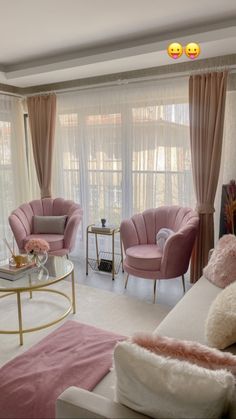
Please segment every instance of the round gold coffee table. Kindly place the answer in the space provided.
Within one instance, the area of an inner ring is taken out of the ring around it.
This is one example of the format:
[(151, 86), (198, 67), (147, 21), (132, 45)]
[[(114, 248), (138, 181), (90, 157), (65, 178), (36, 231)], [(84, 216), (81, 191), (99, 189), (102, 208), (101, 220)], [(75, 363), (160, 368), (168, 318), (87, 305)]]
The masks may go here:
[[(20, 340), (20, 345), (23, 345), (23, 334), (43, 329), (51, 326), (61, 321), (72, 312), (76, 313), (75, 293), (74, 270), (74, 266), (72, 262), (65, 258), (57, 256), (49, 256), (47, 263), (45, 264), (43, 268), (37, 268), (35, 267), (25, 271), (24, 276), (18, 279), (13, 281), (1, 278), (0, 279), (0, 293), (3, 293), (0, 298), (4, 298), (15, 293), (17, 298), (18, 322), (19, 326), (18, 330), (0, 330), (0, 334), (19, 334)], [(26, 329), (23, 328), (22, 310), (21, 301), (21, 293), (28, 292), (31, 299), (34, 292), (48, 292), (61, 295), (69, 301), (70, 305), (62, 315), (55, 320), (48, 323), (45, 323), (39, 326)], [(72, 290), (72, 297), (58, 290), (47, 288), (51, 285), (61, 281), (70, 276), (71, 274)]]

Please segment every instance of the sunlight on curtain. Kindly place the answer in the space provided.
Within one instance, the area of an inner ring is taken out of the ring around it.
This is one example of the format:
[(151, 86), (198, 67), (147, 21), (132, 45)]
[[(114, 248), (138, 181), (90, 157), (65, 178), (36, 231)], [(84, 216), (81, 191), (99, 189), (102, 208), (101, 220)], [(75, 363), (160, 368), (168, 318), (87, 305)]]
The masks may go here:
[(133, 108), (133, 136), (132, 159), (133, 210), (133, 212), (139, 212), (149, 208), (167, 204), (174, 205), (192, 206), (193, 202), (193, 192), (191, 180), (191, 163), (189, 147), (188, 104), (189, 103), (179, 103), (173, 99), (171, 104), (163, 100), (161, 104), (148, 106), (147, 105), (137, 108)]
[(37, 177), (36, 169), (34, 160), (32, 142), (30, 129), (29, 124), (28, 117), (27, 115), (26, 126), (26, 134), (27, 152), (28, 160), (27, 158), (28, 168), (29, 177), (30, 181), (29, 186), (30, 200), (36, 199), (40, 199), (41, 197), (40, 189)]
[(84, 210), (83, 227), (105, 218), (112, 224), (119, 224), (122, 219), (145, 209), (167, 204), (176, 204), (194, 207), (194, 195), (192, 183), (189, 136), (188, 95), (188, 79), (174, 79), (166, 81), (155, 81), (95, 89), (73, 93), (59, 94), (57, 100), (57, 121), (53, 177), (53, 196), (62, 196), (80, 202)]
[[(21, 99), (5, 95), (0, 95), (0, 194), (1, 198), (0, 203), (0, 215), (1, 219), (0, 228), (0, 238), (6, 237), (12, 242), (12, 234), (9, 226), (8, 219), (9, 213), (20, 204), (29, 199), (29, 186), (27, 169), (24, 130), (23, 109)], [(0, 250), (1, 259), (5, 258), (9, 253), (0, 239)]]

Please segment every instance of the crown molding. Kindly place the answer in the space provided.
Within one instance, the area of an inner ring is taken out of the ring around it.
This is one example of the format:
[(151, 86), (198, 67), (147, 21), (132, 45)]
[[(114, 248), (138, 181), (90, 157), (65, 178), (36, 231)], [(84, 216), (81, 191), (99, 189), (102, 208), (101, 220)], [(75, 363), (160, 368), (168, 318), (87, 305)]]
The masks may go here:
[(145, 80), (145, 78), (154, 78), (160, 76), (172, 75), (174, 76), (180, 73), (186, 73), (186, 77), (194, 71), (202, 71), (211, 69), (228, 68), (236, 66), (236, 54), (231, 55), (215, 57), (214, 58), (204, 59), (193, 62), (188, 62), (172, 64), (159, 67), (155, 67), (118, 73), (108, 74), (110, 75), (99, 76), (67, 81), (36, 86), (25, 88), (21, 88), (20, 90), (22, 94), (29, 95), (36, 93), (55, 91), (78, 88), (91, 87), (94, 85), (114, 83), (118, 84), (131, 81), (135, 79)]
[(202, 71), (217, 70), (225, 68), (236, 68), (236, 54), (231, 54), (233, 55), (220, 56), (207, 59), (200, 59), (196, 61), (186, 62), (167, 65), (143, 69), (110, 74), (106, 75), (66, 81), (23, 88), (6, 84), (0, 84), (0, 91), (4, 93), (11, 93), (23, 96), (48, 92), (52, 92), (66, 90), (83, 88), (114, 83), (117, 84), (126, 83), (135, 79), (142, 80), (149, 78), (155, 78), (181, 74), (187, 76), (196, 71)]

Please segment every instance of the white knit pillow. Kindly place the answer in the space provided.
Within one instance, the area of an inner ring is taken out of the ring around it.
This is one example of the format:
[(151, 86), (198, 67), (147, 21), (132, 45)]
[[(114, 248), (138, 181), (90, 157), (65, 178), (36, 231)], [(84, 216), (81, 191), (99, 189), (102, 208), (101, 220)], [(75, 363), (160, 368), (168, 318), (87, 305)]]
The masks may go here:
[(219, 349), (223, 349), (235, 343), (236, 343), (236, 281), (223, 290), (216, 298), (212, 303), (210, 307), (206, 321), (205, 328), (205, 332), (207, 340), (210, 345), (215, 347)]
[(167, 240), (173, 233), (174, 235), (174, 231), (170, 229), (166, 228), (161, 228), (156, 235), (156, 243), (163, 252), (164, 248), (164, 247)]
[(196, 418), (200, 419), (211, 418), (220, 418), (228, 409), (233, 396), (234, 388), (234, 378), (232, 374), (224, 370), (217, 370), (213, 371), (205, 368), (194, 365), (188, 362), (164, 357), (153, 353), (131, 342), (124, 341), (117, 345), (114, 352), (114, 362), (116, 377), (116, 400), (134, 410), (155, 418)]

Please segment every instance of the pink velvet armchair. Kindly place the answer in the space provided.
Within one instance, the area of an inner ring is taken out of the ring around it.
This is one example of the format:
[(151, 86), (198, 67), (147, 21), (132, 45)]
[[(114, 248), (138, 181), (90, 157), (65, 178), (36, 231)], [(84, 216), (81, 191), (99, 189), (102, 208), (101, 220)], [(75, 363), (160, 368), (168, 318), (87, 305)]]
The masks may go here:
[[(136, 214), (130, 219), (123, 220), (120, 229), (125, 254), (124, 265), (124, 270), (127, 274), (125, 289), (127, 285), (129, 274), (140, 277), (154, 280), (154, 303), (156, 296), (156, 279), (170, 279), (182, 276), (183, 286), (185, 292), (184, 275), (188, 269), (191, 254), (197, 233), (199, 220), (196, 212), (189, 208), (185, 208), (177, 206), (163, 206), (156, 209), (149, 209), (140, 214)], [(170, 229), (174, 232), (166, 241), (163, 250), (156, 244), (156, 235), (161, 228), (166, 228)]]
[[(49, 254), (61, 256), (67, 255), (73, 248), (75, 244), (77, 230), (81, 220), (83, 212), (79, 204), (77, 204), (71, 200), (66, 200), (62, 198), (57, 198), (55, 199), (49, 198), (34, 200), (28, 203), (24, 203), (11, 213), (9, 217), (9, 222), (18, 246), (20, 252), (23, 253), (25, 245), (28, 240), (35, 238), (41, 238), (45, 240), (49, 243), (50, 249)], [(52, 232), (41, 234), (34, 234), (34, 216), (67, 216), (63, 234), (52, 234)]]

